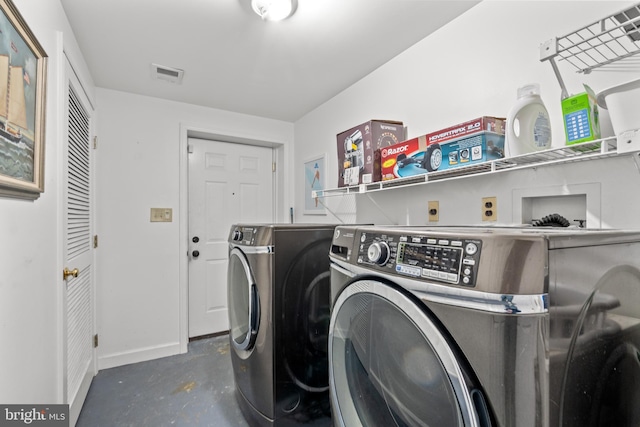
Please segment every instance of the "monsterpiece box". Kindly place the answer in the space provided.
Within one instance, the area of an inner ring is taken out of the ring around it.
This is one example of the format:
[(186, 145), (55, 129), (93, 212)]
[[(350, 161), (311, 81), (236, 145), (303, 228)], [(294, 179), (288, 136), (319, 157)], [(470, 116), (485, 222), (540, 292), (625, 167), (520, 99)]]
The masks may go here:
[(380, 149), (393, 145), (405, 139), (403, 122), (388, 120), (372, 120), (351, 128), (337, 135), (338, 173), (338, 187), (352, 186), (380, 181), (381, 177)]
[(387, 180), (416, 175), (499, 159), (504, 157), (505, 129), (505, 119), (487, 116), (483, 117), (402, 142), (381, 150), (382, 174), (382, 180)]

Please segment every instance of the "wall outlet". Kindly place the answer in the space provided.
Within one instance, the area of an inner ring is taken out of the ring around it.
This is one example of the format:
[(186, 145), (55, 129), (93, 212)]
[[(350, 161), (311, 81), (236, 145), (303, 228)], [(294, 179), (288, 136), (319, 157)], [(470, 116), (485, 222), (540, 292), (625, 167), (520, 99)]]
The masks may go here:
[(482, 199), (481, 211), (482, 213), (482, 221), (497, 221), (497, 197), (486, 197)]
[(439, 220), (439, 202), (437, 201), (428, 201), (428, 221), (431, 222), (438, 222)]

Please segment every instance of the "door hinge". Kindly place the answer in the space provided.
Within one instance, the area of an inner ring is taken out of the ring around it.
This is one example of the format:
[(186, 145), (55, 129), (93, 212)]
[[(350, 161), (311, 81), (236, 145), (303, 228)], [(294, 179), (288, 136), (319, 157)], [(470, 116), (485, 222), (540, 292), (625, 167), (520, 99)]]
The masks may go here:
[(272, 172), (276, 172), (276, 162), (273, 162), (272, 165)]
[(97, 135), (93, 137), (93, 149), (97, 149), (97, 145), (98, 139)]
[(96, 348), (98, 347), (99, 341), (98, 334), (95, 334), (93, 337), (93, 347)]
[(96, 235), (94, 235), (93, 240), (93, 247), (96, 248), (98, 247), (98, 236)]

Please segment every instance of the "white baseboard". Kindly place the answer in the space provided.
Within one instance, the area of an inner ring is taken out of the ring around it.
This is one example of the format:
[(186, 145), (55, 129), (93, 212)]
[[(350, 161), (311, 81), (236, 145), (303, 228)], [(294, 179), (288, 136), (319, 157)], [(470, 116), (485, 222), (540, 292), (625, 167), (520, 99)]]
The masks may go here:
[(181, 347), (179, 342), (144, 348), (132, 350), (132, 351), (100, 356), (98, 358), (98, 370), (107, 369), (119, 366), (146, 361), (179, 354), (181, 353)]

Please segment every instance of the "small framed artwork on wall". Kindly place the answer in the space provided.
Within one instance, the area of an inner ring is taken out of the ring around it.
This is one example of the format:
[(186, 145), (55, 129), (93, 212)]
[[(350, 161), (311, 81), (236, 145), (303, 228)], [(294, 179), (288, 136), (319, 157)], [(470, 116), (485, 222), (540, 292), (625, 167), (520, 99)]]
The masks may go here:
[(326, 159), (326, 155), (323, 154), (309, 159), (304, 162), (304, 214), (319, 215), (326, 215), (326, 209), (322, 202), (318, 197), (314, 197), (315, 193), (325, 189)]

